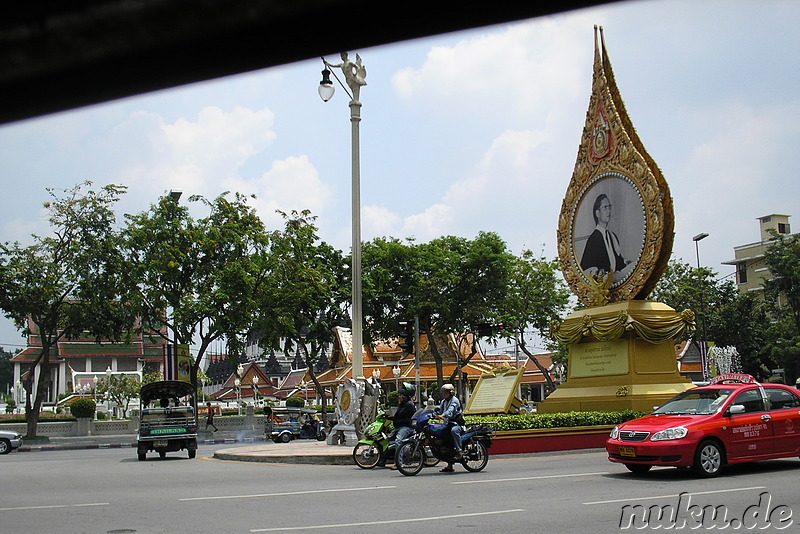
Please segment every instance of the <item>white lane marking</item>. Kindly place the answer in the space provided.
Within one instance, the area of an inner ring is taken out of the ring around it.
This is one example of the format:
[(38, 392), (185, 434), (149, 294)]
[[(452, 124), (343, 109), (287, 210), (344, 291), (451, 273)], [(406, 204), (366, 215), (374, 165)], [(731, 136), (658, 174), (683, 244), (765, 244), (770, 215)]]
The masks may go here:
[(95, 503), (73, 504), (51, 505), (24, 506), (18, 507), (6, 507), (0, 508), (0, 511), (15, 511), (34, 510), (55, 509), (59, 509), (75, 507), (104, 506), (111, 505), (107, 502), (102, 503)]
[(388, 520), (365, 522), (302, 526), (292, 527), (278, 527), (262, 529), (253, 529), (249, 531), (253, 533), (264, 532), (307, 530), (345, 528), (399, 524), (417, 522), (436, 521), (494, 515), (524, 512), (524, 509), (510, 509), (485, 512), (468, 513), (460, 514), (429, 517)]
[(561, 474), (559, 475), (549, 475), (526, 477), (505, 478), (501, 479), (477, 480), (451, 482), (455, 485), (460, 484), (479, 484), (488, 483), (509, 482), (518, 481), (537, 480), (550, 479), (592, 476), (607, 475), (611, 472), (595, 472), (593, 473)]
[[(584, 505), (610, 504), (614, 503), (638, 501), (671, 498), (676, 498), (680, 496), (680, 494), (674, 494), (670, 495), (651, 496), (649, 497), (642, 496), (631, 498), (608, 500), (603, 501), (583, 502)], [(763, 486), (758, 486), (754, 487), (749, 487), (714, 490), (695, 492), (684, 492), (683, 495), (692, 495), (690, 496), (724, 493), (730, 492), (751, 491), (765, 489), (767, 488)]]
[(313, 494), (318, 493), (334, 493), (343, 492), (366, 491), (389, 489), (394, 489), (398, 486), (379, 486), (377, 487), (342, 488), (319, 490), (306, 490), (287, 492), (282, 492), (258, 494), (234, 495), (213, 496), (209, 497), (182, 498), (178, 501), (194, 501), (215, 500), (270, 497)]

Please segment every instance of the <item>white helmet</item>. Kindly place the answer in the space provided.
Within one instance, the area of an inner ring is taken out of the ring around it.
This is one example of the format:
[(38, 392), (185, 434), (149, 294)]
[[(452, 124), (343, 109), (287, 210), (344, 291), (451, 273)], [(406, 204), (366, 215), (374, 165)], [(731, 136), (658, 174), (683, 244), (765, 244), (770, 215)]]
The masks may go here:
[(443, 394), (446, 391), (448, 391), (454, 394), (455, 394), (455, 388), (452, 384), (448, 383), (442, 386), (440, 390)]

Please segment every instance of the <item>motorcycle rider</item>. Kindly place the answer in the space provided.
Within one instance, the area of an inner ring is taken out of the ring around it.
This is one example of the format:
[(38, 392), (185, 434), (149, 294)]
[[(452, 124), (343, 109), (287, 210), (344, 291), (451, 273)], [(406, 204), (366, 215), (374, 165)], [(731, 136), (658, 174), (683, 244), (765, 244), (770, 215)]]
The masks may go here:
[[(453, 460), (460, 461), (462, 456), (461, 436), (463, 431), (463, 412), (461, 403), (455, 393), (455, 389), (453, 385), (448, 383), (443, 385), (440, 390), (443, 397), (439, 407), (435, 410), (435, 414), (443, 419), (450, 429), (453, 444), (456, 450)], [(448, 462), (447, 467), (443, 468), (441, 472), (453, 472), (453, 462)]]
[[(398, 391), (398, 405), (397, 409), (393, 415), (386, 417), (394, 423), (394, 430), (389, 434), (388, 439), (391, 443), (390, 448), (395, 450), (401, 441), (413, 434), (412, 421), (412, 417), (416, 411), (416, 407), (412, 400), (415, 394), (416, 390), (415, 386), (408, 382), (403, 382), (402, 386)], [(384, 457), (378, 465), (385, 465), (385, 459)]]

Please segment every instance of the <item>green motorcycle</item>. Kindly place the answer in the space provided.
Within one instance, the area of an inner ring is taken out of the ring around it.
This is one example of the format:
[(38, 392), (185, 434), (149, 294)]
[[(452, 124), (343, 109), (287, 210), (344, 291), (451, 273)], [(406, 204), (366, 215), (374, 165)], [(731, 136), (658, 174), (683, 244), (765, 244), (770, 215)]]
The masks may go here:
[(355, 446), (352, 454), (354, 461), (360, 468), (367, 469), (373, 468), (380, 463), (384, 463), (387, 457), (393, 457), (393, 452), (389, 455), (386, 454), (392, 444), (387, 439), (393, 428), (392, 423), (386, 416), (386, 412), (379, 412), (375, 420), (365, 429), (364, 436)]

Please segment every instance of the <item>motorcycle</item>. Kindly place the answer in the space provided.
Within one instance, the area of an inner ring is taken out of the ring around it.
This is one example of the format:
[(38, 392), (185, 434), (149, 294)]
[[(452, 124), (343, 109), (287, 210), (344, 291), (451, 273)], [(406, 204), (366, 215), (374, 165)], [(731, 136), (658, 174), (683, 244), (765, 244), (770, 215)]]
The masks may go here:
[(391, 444), (388, 439), (388, 437), (392, 430), (392, 423), (386, 416), (385, 412), (379, 412), (376, 417), (375, 421), (368, 425), (364, 432), (364, 438), (360, 440), (355, 446), (352, 454), (354, 462), (361, 468), (366, 469), (372, 468), (379, 464), (381, 460), (385, 460)]
[(444, 423), (432, 421), (433, 410), (419, 410), (415, 415), (414, 434), (400, 443), (395, 453), (395, 464), (398, 470), (405, 476), (413, 476), (419, 473), (428, 460), (428, 455), (433, 454), (437, 461), (441, 460), (450, 464), (461, 463), (467, 471), (476, 472), (483, 470), (488, 463), (488, 450), (491, 446), (494, 431), (486, 425), (468, 425), (461, 437), (462, 445), (462, 456), (460, 460), (455, 460), (456, 449), (453, 445), (450, 427)]
[[(386, 412), (379, 412), (374, 421), (364, 430), (364, 438), (359, 441), (354, 448), (352, 455), (354, 461), (360, 468), (367, 469), (393, 461), (395, 457), (394, 446), (388, 438), (393, 429), (392, 423), (386, 416)], [(437, 465), (440, 461), (429, 450), (424, 465), (430, 467)]]

